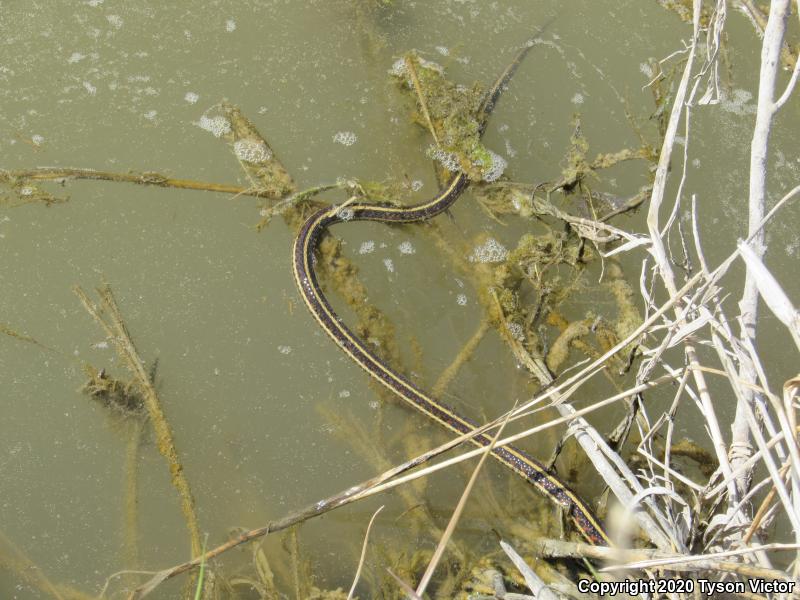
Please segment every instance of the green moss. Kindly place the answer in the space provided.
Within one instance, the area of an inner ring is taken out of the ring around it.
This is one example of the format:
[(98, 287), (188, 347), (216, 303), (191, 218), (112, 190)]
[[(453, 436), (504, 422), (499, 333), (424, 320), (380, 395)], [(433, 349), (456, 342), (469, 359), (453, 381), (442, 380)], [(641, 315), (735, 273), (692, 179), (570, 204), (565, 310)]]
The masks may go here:
[[(431, 151), (431, 156), (441, 161), (448, 170), (461, 170), (473, 181), (481, 181), (493, 165), (492, 155), (480, 140), (480, 123), (477, 117), (483, 96), (483, 88), (477, 84), (470, 87), (461, 86), (447, 80), (444, 74), (444, 69), (435, 63), (420, 58), (414, 51), (396, 63), (392, 73), (400, 83), (403, 90), (412, 95), (416, 104), (416, 110), (412, 115), (412, 120), (428, 131), (432, 126), (440, 145)], [(417, 78), (421, 98), (409, 69), (409, 62)], [(431, 120), (429, 124), (426, 111)]]
[(582, 133), (581, 124), (581, 119), (579, 114), (575, 114), (572, 120), (573, 132), (570, 138), (570, 147), (565, 158), (560, 181), (555, 187), (570, 191), (585, 178), (588, 174), (592, 173), (592, 169), (586, 158), (589, 148), (588, 142)]

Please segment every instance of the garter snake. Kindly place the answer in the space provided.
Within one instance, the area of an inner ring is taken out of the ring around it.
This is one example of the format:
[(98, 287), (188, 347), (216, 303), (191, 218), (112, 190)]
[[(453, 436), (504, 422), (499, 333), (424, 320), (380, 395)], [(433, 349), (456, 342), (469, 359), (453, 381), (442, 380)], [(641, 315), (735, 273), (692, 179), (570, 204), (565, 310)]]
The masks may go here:
[[(469, 184), (467, 176), (460, 172), (454, 175), (436, 197), (416, 205), (403, 207), (384, 204), (357, 201), (337, 207), (327, 207), (314, 212), (303, 224), (295, 240), (293, 251), (293, 272), (299, 291), (310, 311), (321, 327), (352, 359), (378, 381), (411, 405), (456, 433), (467, 434), (475, 430), (475, 424), (455, 412), (448, 406), (431, 397), (384, 362), (342, 322), (325, 297), (314, 272), (314, 253), (323, 233), (334, 224), (354, 220), (405, 223), (424, 221), (441, 213), (453, 204)], [(587, 541), (596, 545), (610, 545), (609, 538), (587, 504), (556, 476), (552, 474), (538, 461), (512, 446), (493, 448), (492, 455), (536, 487), (557, 504), (563, 507)], [(529, 43), (521, 49), (485, 95), (478, 113), (480, 135), (484, 132), (488, 117), (516, 69), (533, 45)], [(470, 438), (477, 446), (487, 447), (492, 439), (483, 433)]]

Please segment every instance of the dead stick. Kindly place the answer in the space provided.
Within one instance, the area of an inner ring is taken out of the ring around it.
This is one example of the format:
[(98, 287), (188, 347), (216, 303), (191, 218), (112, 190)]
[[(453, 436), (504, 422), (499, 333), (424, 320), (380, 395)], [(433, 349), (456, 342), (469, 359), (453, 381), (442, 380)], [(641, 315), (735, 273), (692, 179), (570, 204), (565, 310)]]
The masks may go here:
[(79, 286), (74, 286), (73, 290), (89, 313), (103, 329), (114, 344), (118, 353), (134, 376), (142, 394), (155, 432), (158, 450), (167, 461), (171, 475), (172, 482), (180, 495), (182, 511), (186, 519), (190, 536), (192, 556), (200, 555), (202, 546), (194, 500), (174, 443), (173, 435), (165, 416), (156, 392), (125, 326), (110, 288), (107, 285), (97, 290), (101, 299), (102, 307), (111, 317), (111, 323), (106, 321), (98, 308)]
[[(745, 544), (749, 543), (752, 537), (758, 529), (768, 510), (772, 504), (774, 498), (777, 493), (777, 489), (774, 483), (770, 490), (760, 505), (747, 530), (742, 540)], [(787, 463), (780, 469), (779, 473), (783, 479), (791, 465)]]
[(0, 182), (9, 183), (14, 183), (18, 181), (51, 181), (63, 183), (68, 180), (96, 180), (111, 181), (173, 188), (197, 190), (258, 197), (272, 197), (271, 192), (253, 187), (246, 188), (232, 185), (183, 179), (170, 178), (158, 173), (121, 173), (81, 168), (54, 168), (47, 167), (35, 169), (7, 171), (0, 170)]
[(411, 56), (405, 56), (405, 64), (418, 97), (421, 108), (427, 122), (433, 138), (436, 143), (437, 147), (441, 147), (433, 122), (429, 113), (422, 89), (413, 60)]

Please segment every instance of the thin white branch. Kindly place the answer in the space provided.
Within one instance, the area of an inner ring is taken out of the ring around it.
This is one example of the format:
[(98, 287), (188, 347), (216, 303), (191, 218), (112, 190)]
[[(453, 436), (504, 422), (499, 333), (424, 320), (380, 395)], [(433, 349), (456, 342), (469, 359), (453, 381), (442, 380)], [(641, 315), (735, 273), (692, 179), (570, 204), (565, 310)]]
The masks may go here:
[[(756, 257), (763, 258), (766, 249), (764, 231), (758, 226), (764, 217), (765, 209), (768, 146), (772, 120), (776, 109), (774, 96), (790, 0), (772, 0), (762, 45), (759, 87), (756, 120), (751, 144), (748, 213), (748, 230), (751, 249)], [(732, 429), (731, 449), (735, 453), (730, 462), (735, 467), (746, 460), (752, 452), (750, 441), (754, 426), (759, 427), (754, 422), (751, 406), (755, 392), (745, 386), (738, 386), (741, 390)], [(742, 339), (755, 340), (758, 303), (758, 287), (752, 269), (747, 269), (743, 293), (739, 304)], [(739, 378), (748, 383), (755, 384), (757, 377), (753, 362), (746, 358), (739, 363)], [(736, 481), (738, 496), (746, 495), (749, 477), (745, 474)], [(800, 528), (795, 534), (800, 542)], [(789, 507), (788, 498), (781, 498)], [(771, 462), (765, 457), (768, 467)]]
[(776, 112), (786, 103), (791, 95), (798, 79), (798, 74), (800, 74), (800, 54), (796, 60), (794, 69), (786, 88), (780, 98), (774, 103), (773, 110)]
[[(659, 212), (663, 202), (670, 162), (676, 133), (684, 107), (696, 53), (700, 24), (701, 0), (693, 0), (693, 37), (688, 59), (676, 93), (660, 154), (651, 196), (647, 219), (652, 245), (650, 250), (655, 259), (659, 274), (670, 296), (674, 297), (677, 292), (674, 275), (668, 260), (659, 228)], [(712, 401), (702, 372), (697, 369), (698, 362), (694, 348), (688, 341), (685, 345), (685, 351), (702, 405), (704, 414), (710, 416), (715, 414)], [(709, 419), (709, 432), (715, 453), (726, 480), (731, 471), (726, 446), (717, 419)], [(729, 491), (733, 495), (737, 493), (733, 485)]]
[(762, 298), (772, 312), (788, 329), (799, 351), (800, 349), (800, 315), (778, 282), (749, 245), (740, 241), (738, 245), (741, 256), (747, 266), (748, 272), (751, 272), (757, 288)]

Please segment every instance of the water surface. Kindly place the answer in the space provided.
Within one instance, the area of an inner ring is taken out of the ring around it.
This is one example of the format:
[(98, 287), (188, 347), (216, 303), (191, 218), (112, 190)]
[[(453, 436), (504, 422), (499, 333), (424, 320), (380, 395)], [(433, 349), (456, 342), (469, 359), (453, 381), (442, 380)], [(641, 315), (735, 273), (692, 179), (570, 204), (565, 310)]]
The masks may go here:
[[(261, 234), (254, 230), (262, 203), (254, 198), (103, 182), (43, 186), (69, 203), (0, 207), (0, 321), (54, 350), (0, 337), (2, 400), (0, 427), (0, 531), (51, 579), (96, 594), (108, 575), (125, 567), (122, 533), (127, 430), (80, 392), (82, 360), (126, 377), (112, 349), (70, 289), (75, 283), (89, 290), (105, 281), (112, 286), (138, 350), (148, 363), (158, 360), (157, 383), (210, 545), (222, 542), (232, 526), (255, 527), (375, 474), (378, 467), (320, 407), (360, 424), (395, 462), (444, 438), (417, 413), (382, 401), (360, 369), (339, 352), (307, 314), (294, 287), (288, 258), (293, 234), (278, 218)], [(389, 182), (416, 182), (408, 200), (430, 197), (437, 192), (424, 131), (408, 123), (408, 105), (387, 73), (393, 62), (411, 48), (445, 66), (449, 77), (461, 83), (490, 82), (539, 24), (556, 17), (495, 111), (485, 141), (508, 161), (507, 175), (517, 181), (540, 182), (558, 178), (577, 112), (593, 155), (639, 144), (625, 111), (646, 122), (653, 109), (648, 62), (670, 55), (690, 33), (688, 26), (653, 2), (394, 2), (377, 9), (369, 2), (215, 2), (180, 4), (93, 0), (78, 3), (0, 2), (3, 53), (0, 62), (0, 167), (9, 169), (55, 166), (158, 173), (203, 181), (249, 185), (227, 145), (197, 125), (203, 115), (224, 98), (239, 106), (269, 141), (301, 189), (346, 177)], [(423, 228), (360, 224), (336, 229), (376, 304), (393, 320), (406, 365), (424, 386), (430, 387), (477, 328), (482, 315), (476, 292), (452, 268)], [(698, 195), (706, 255), (712, 265), (726, 256), (745, 230), (746, 173), (757, 80), (758, 41), (741, 15), (729, 15), (730, 103), (721, 109), (695, 111), (687, 192)], [(188, 559), (188, 540), (174, 489), (150, 436), (145, 436), (139, 455), (140, 568), (160, 569)], [(536, 390), (495, 332), (490, 332), (448, 390), (447, 400), (475, 418), (493, 417)], [(378, 501), (360, 504), (303, 528), (300, 541), (321, 587), (349, 586), (366, 522)], [(471, 243), (485, 233), (510, 246), (533, 224), (511, 219), (505, 227), (487, 218), (468, 193), (440, 224), (454, 244)], [(789, 102), (773, 137), (774, 197), (797, 182), (798, 103)], [(770, 230), (770, 265), (778, 275), (794, 272), (799, 251), (795, 207)], [(463, 483), (463, 470), (433, 478), (425, 495), (442, 527)], [(647, 164), (617, 166), (597, 183), (598, 189), (630, 196), (648, 181)], [(404, 535), (404, 502), (391, 495), (385, 526), (375, 535), (391, 544)], [(0, 597), (22, 599), (49, 597), (8, 571), (0, 571)], [(549, 505), (491, 464), (490, 480), (555, 516)], [(503, 530), (504, 523), (474, 513), (461, 534), (491, 545), (490, 526)], [(766, 348), (764, 358), (778, 378), (791, 367), (776, 348)], [(543, 434), (528, 446), (537, 456), (548, 457), (556, 434)], [(602, 301), (590, 289), (571, 309), (580, 316)], [(766, 312), (761, 320), (762, 335), (782, 335), (780, 325)], [(421, 437), (405, 448), (394, 437), (409, 424)], [(634, 286), (638, 280), (641, 254), (622, 261)], [(796, 278), (782, 277), (788, 293), (797, 299), (800, 286)], [(642, 214), (617, 221), (625, 227), (642, 229)], [(611, 428), (622, 413), (612, 410), (596, 424)], [(589, 478), (577, 488), (591, 495), (600, 489)], [(354, 133), (355, 144), (336, 143), (340, 132)], [(434, 543), (421, 532), (408, 547)], [(175, 597), (177, 585), (153, 596)], [(282, 553), (279, 540), (268, 542), (276, 556)], [(704, 440), (702, 429), (681, 433)]]

